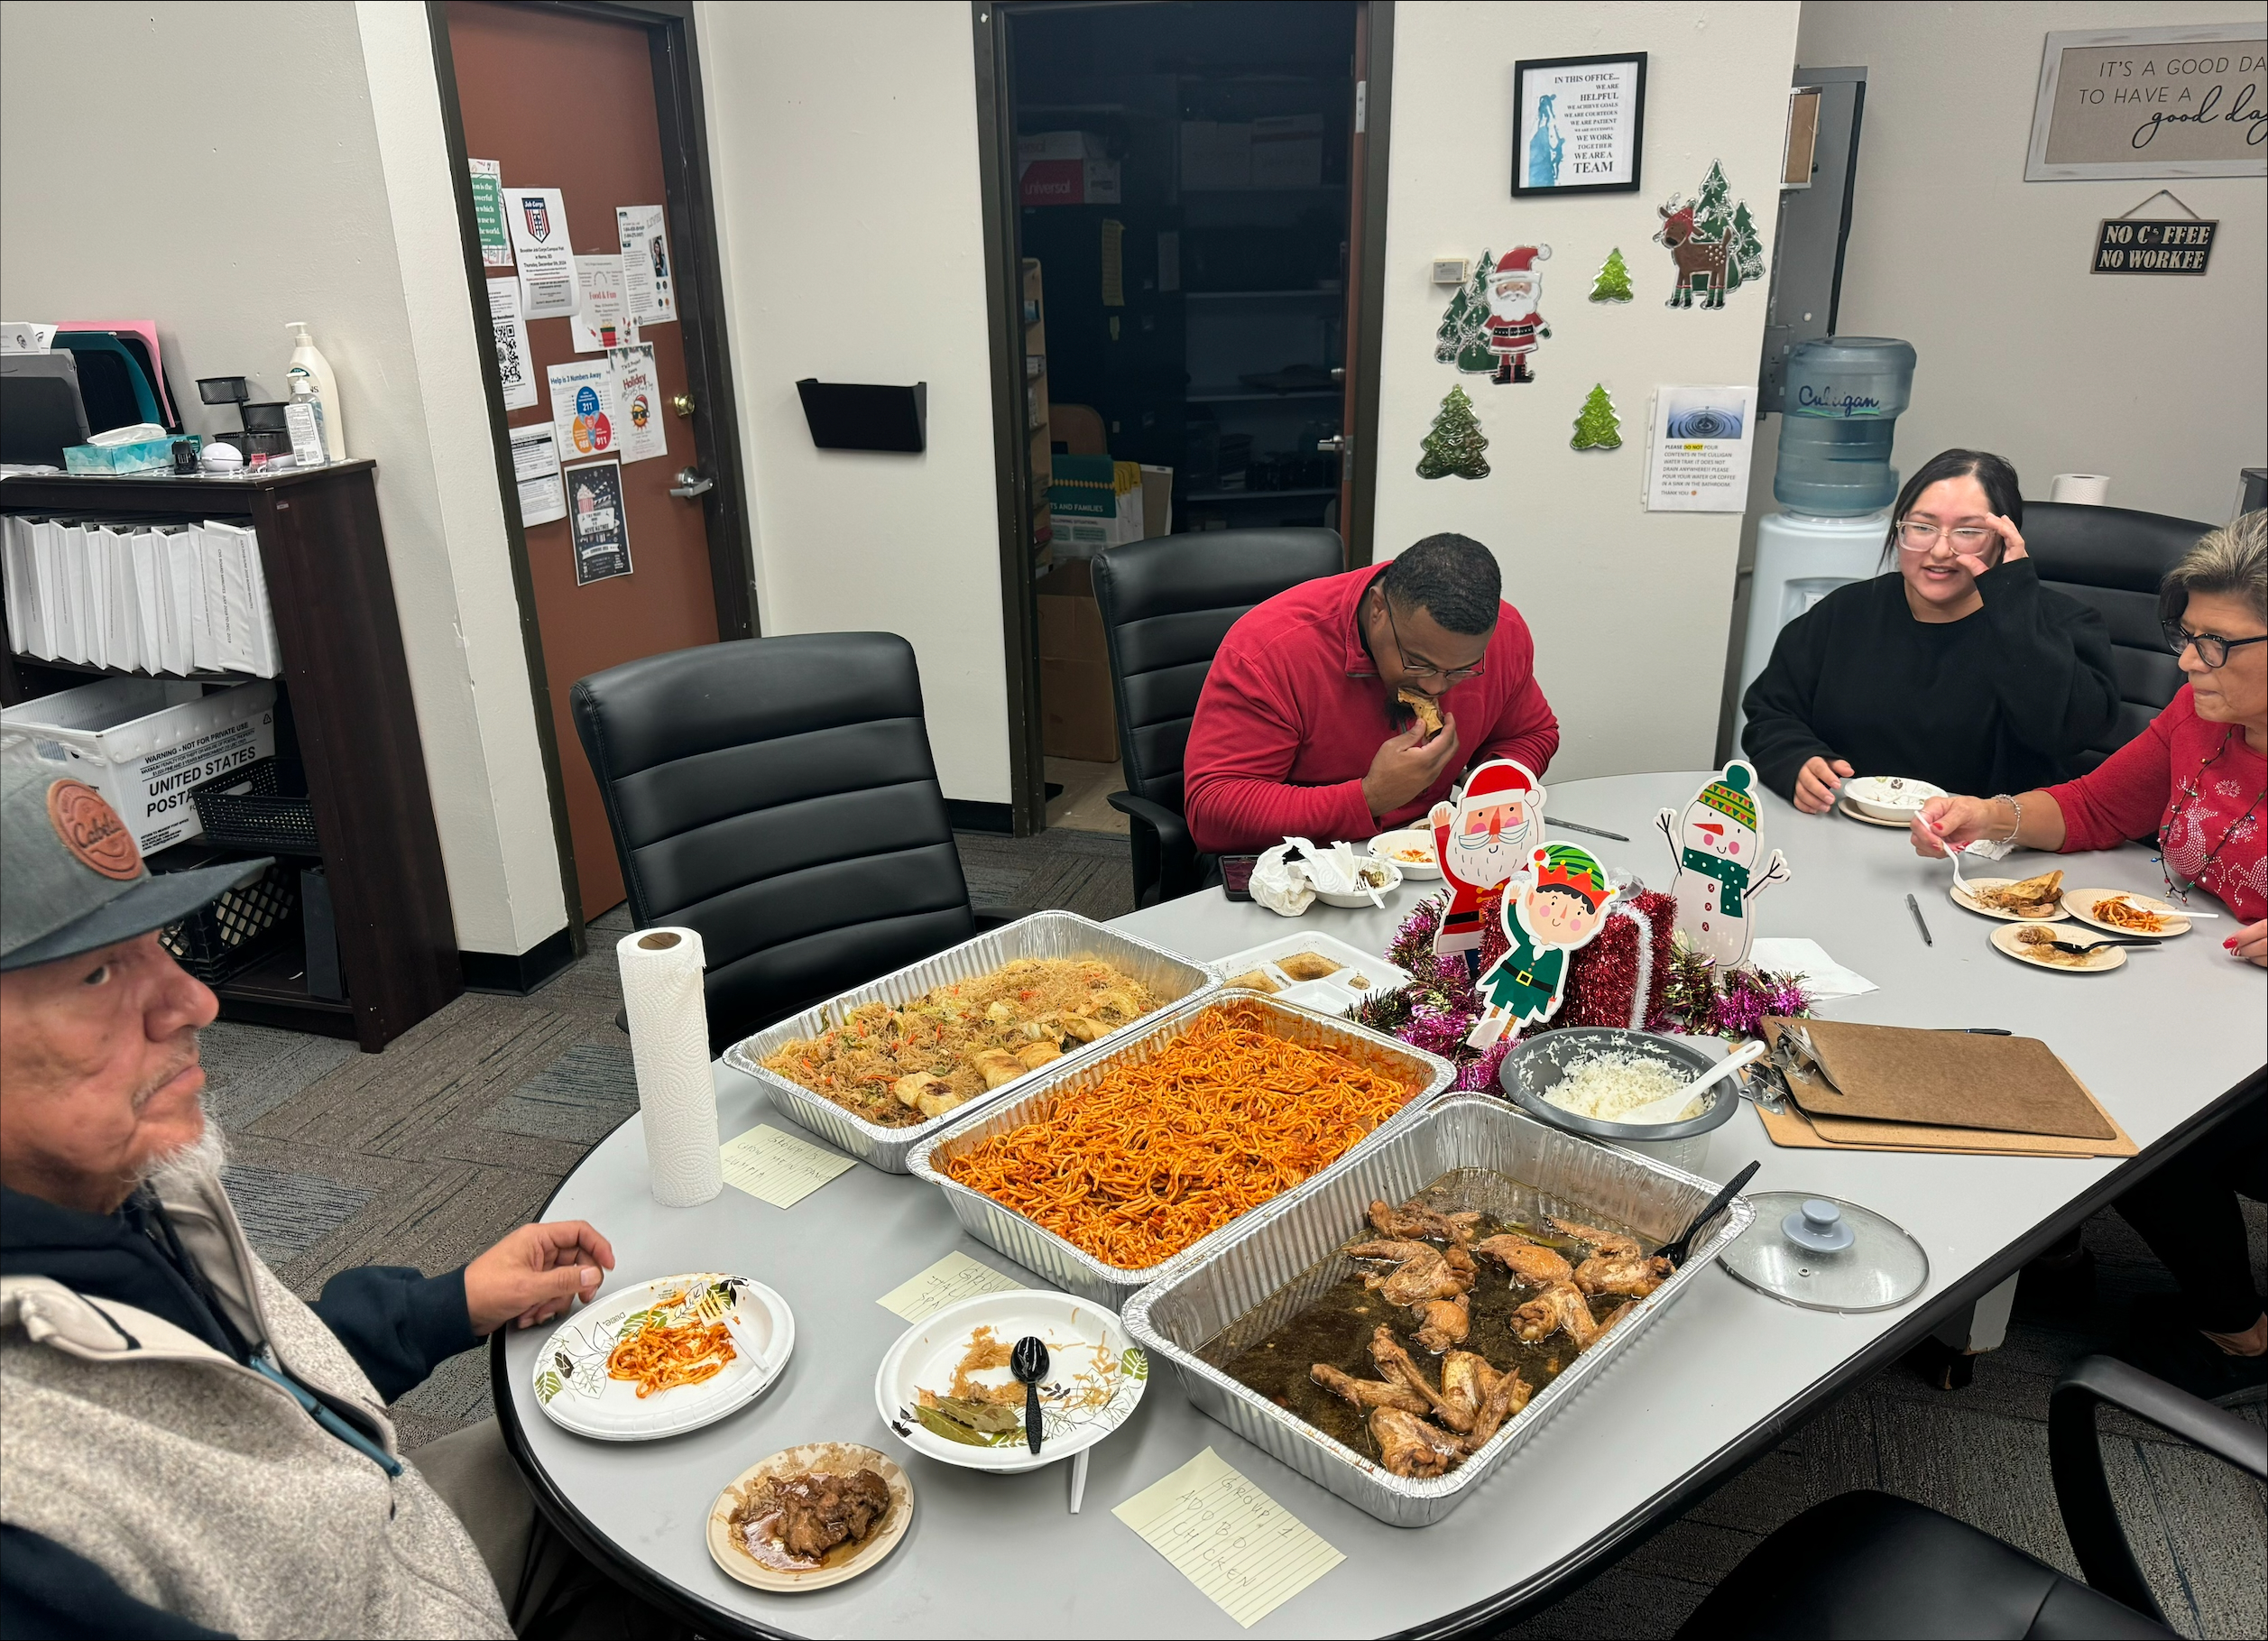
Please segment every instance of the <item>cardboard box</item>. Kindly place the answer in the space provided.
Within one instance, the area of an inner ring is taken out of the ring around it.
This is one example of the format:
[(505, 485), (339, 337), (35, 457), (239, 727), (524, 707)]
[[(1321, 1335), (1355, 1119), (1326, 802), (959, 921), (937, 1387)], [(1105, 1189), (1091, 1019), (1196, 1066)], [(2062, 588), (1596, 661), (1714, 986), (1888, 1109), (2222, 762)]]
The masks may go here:
[(1107, 663), (1042, 658), (1040, 661), (1043, 716), (1043, 747), (1046, 755), (1097, 762), (1116, 762), (1119, 757), (1113, 703)]
[(205, 696), (197, 683), (123, 678), (107, 679), (29, 701), (0, 712), (0, 724), (27, 733), (62, 770), (94, 787), (117, 813), (145, 855), (198, 835), (203, 832), (190, 793), (229, 771), (274, 755), (276, 685), (267, 682), (248, 683)]
[(1323, 123), (1320, 114), (1258, 118), (1252, 124), (1249, 146), (1249, 186), (1254, 189), (1318, 187), (1321, 183)]
[(1120, 161), (1104, 159), (1069, 159), (1019, 162), (1019, 203), (1026, 207), (1086, 205), (1117, 205), (1122, 202)]
[(1017, 142), (1017, 157), (1019, 166), (1030, 162), (1071, 160), (1098, 160), (1108, 158), (1106, 145), (1099, 134), (1077, 130), (1065, 130), (1021, 135)]

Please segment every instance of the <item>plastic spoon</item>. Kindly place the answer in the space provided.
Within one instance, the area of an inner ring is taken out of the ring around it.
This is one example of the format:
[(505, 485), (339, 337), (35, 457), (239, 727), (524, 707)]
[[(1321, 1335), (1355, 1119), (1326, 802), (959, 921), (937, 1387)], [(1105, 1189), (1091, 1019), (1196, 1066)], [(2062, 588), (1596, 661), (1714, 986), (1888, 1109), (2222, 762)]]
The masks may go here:
[(1761, 1040), (1752, 1039), (1731, 1053), (1711, 1069), (1680, 1089), (1613, 1120), (1621, 1124), (1641, 1126), (1674, 1121), (1691, 1101), (1711, 1085), (1760, 1058), (1768, 1051)]
[(1044, 1342), (1036, 1336), (1026, 1336), (1019, 1339), (1012, 1349), (1010, 1365), (1014, 1377), (1027, 1387), (1026, 1415), (1025, 1422), (1029, 1451), (1035, 1455), (1040, 1453), (1042, 1443), (1042, 1411), (1039, 1395), (1039, 1386), (1050, 1365), (1050, 1355)]

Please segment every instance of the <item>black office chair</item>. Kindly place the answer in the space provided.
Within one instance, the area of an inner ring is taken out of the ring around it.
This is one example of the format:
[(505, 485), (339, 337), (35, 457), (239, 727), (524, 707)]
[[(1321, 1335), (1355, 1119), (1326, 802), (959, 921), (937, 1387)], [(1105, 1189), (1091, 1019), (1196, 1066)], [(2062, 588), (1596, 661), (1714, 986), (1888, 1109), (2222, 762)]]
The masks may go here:
[(2164, 643), (2157, 617), (2157, 594), (2162, 578), (2213, 525), (2115, 507), (2025, 502), (2022, 526), (2028, 554), (2036, 560), (2041, 582), (2099, 611), (2109, 631), (2121, 702), (2114, 724), (2077, 760), (2080, 773), (2093, 768), (2143, 731), (2180, 689), (2184, 678)]
[(1316, 528), (1277, 528), (1202, 532), (1155, 538), (1104, 550), (1093, 560), (1093, 580), (1106, 637), (1122, 765), (1129, 789), (1109, 797), (1111, 806), (1129, 816), (1136, 904), (1144, 907), (1192, 893), (1203, 886), (1212, 862), (1196, 853), (1183, 814), (1183, 767), (1194, 710), (1214, 654), (1233, 622), (1260, 602), (1305, 581), (1337, 573), (1343, 567), (1343, 549), (1336, 532)]
[(2132, 1637), (2172, 1636), (2119, 1526), (2096, 1435), (2096, 1408), (2107, 1401), (2262, 1479), (2268, 1479), (2268, 1432), (2112, 1358), (2095, 1355), (2079, 1361), (2051, 1393), (2049, 1426), (2051, 1467), (2063, 1522), (2087, 1582), (2082, 1584), (1980, 1530), (1909, 1501), (1875, 1491), (1849, 1492), (1807, 1510), (1768, 1535), (1722, 1581), (1678, 1631), (1680, 1637), (1939, 1636), (1988, 1637)]
[(636, 927), (665, 923), (695, 928), (702, 936), (712, 1047), (718, 1049), (817, 1001), (955, 944), (1010, 914), (980, 917), (972, 907), (927, 736), (916, 658), (906, 640), (891, 633), (816, 634), (720, 642), (635, 660), (576, 681), (570, 694), (576, 729), (602, 794)]

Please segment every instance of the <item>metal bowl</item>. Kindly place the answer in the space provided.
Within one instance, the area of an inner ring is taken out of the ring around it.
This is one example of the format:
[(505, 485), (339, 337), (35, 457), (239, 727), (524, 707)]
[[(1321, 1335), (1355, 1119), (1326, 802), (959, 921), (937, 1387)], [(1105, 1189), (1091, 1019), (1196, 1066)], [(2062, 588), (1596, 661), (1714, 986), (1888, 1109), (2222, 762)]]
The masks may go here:
[(1638, 1125), (1586, 1118), (1553, 1105), (1544, 1095), (1561, 1080), (1570, 1064), (1596, 1054), (1618, 1052), (1661, 1063), (1690, 1078), (1708, 1073), (1718, 1062), (1687, 1042), (1655, 1034), (1618, 1028), (1570, 1028), (1547, 1031), (1517, 1046), (1502, 1062), (1498, 1080), (1507, 1097), (1527, 1114), (1563, 1130), (1619, 1145), (1682, 1140), (1708, 1133), (1727, 1121), (1740, 1101), (1729, 1081), (1720, 1082), (1701, 1096), (1710, 1102), (1700, 1115), (1674, 1122)]

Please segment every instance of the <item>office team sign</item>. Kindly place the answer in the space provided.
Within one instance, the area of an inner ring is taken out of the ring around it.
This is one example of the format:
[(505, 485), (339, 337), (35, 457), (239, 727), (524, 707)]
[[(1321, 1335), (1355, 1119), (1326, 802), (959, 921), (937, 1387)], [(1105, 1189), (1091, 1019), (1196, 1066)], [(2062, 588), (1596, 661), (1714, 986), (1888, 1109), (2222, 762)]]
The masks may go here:
[(2025, 180), (2268, 177), (2268, 23), (2056, 32), (2046, 35)]

